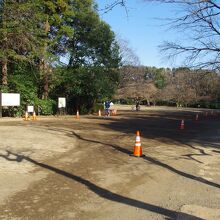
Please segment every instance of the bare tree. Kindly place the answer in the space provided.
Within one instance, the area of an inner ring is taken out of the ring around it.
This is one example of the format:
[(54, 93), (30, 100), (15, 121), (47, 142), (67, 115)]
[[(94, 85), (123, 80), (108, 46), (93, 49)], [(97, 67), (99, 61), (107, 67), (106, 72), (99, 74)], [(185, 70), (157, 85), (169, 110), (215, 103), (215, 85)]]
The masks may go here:
[(166, 75), (166, 86), (162, 89), (160, 98), (162, 100), (175, 102), (178, 106), (183, 105), (187, 106), (188, 104), (197, 103), (200, 101), (206, 101), (210, 102), (219, 99), (218, 85), (219, 87), (219, 76), (215, 72), (204, 70), (191, 70), (187, 68), (181, 68), (173, 70), (172, 74)]
[(132, 66), (138, 66), (140, 65), (140, 61), (139, 58), (135, 52), (134, 49), (133, 49), (129, 46), (129, 42), (126, 40), (119, 37), (117, 37), (117, 41), (119, 46), (119, 52), (122, 59), (122, 65), (125, 66), (131, 65)]
[(110, 3), (105, 5), (105, 7), (100, 9), (99, 11), (102, 11), (103, 13), (107, 13), (117, 6), (121, 6), (125, 8), (127, 12), (126, 5), (126, 0), (112, 0)]
[(118, 98), (126, 99), (126, 98), (130, 99), (144, 101), (142, 100), (147, 100), (148, 106), (150, 103), (150, 101), (155, 102), (158, 92), (158, 88), (156, 88), (154, 81), (151, 79), (146, 78), (146, 67), (142, 66), (126, 66), (121, 68), (120, 73), (123, 78), (121, 78), (120, 88), (118, 90), (115, 98), (120, 99)]
[[(175, 7), (178, 13), (178, 17), (167, 19), (168, 24), (171, 28), (176, 30), (180, 32), (185, 39), (179, 42), (177, 41), (172, 42), (166, 41), (160, 46), (161, 52), (163, 52), (167, 58), (171, 59), (175, 58), (179, 56), (184, 57), (187, 65), (196, 68), (211, 68), (220, 71), (220, 5), (219, 1), (215, 0), (141, 0), (147, 2), (152, 2), (175, 5)], [(126, 0), (112, 0), (111, 3), (107, 4), (103, 11), (107, 12), (111, 10), (117, 6), (121, 6), (126, 8)]]
[(215, 69), (219, 71), (220, 69), (220, 5), (219, 1), (213, 0), (142, 0), (148, 2), (157, 2), (169, 4), (175, 4), (178, 11), (179, 16), (173, 19), (170, 19), (168, 23), (173, 28), (178, 31), (181, 31), (181, 35), (188, 38), (178, 44), (178, 41), (172, 42), (164, 42), (160, 47), (161, 51), (165, 53), (168, 58), (172, 58), (185, 55), (185, 59), (186, 63), (192, 67), (199, 68), (211, 68)]

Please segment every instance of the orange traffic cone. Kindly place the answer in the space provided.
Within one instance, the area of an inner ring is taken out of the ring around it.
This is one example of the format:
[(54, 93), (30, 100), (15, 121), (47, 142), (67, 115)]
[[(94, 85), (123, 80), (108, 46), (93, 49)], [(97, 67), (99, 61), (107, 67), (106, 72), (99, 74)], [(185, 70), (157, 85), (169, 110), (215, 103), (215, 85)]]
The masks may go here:
[(101, 116), (101, 110), (98, 111), (98, 116)]
[(138, 157), (141, 157), (142, 155), (142, 150), (140, 138), (140, 133), (138, 130), (136, 133), (136, 140), (134, 148), (134, 154), (133, 152), (134, 156)]
[(180, 126), (180, 128), (181, 130), (185, 128), (184, 121), (185, 120), (182, 120)]
[(115, 109), (112, 110), (112, 115), (116, 116), (115, 115), (117, 114), (117, 110)]
[(33, 120), (37, 120), (35, 110), (33, 113)]
[(77, 111), (76, 118), (79, 119), (80, 117), (78, 109)]
[(25, 116), (24, 120), (27, 121), (28, 121), (28, 112), (26, 110), (25, 115)]

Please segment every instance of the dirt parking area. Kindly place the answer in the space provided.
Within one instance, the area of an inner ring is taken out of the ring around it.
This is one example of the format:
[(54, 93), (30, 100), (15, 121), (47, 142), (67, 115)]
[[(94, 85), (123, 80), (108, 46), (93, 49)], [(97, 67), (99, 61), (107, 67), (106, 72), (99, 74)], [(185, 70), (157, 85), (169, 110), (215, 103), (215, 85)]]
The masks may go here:
[[(207, 116), (205, 110), (150, 107), (141, 107), (141, 111), (131, 111), (131, 106), (114, 106), (118, 110), (116, 116), (107, 117), (92, 115), (80, 116), (80, 120), (73, 116), (51, 117), (39, 117), (37, 121), (5, 118), (0, 119), (0, 219), (22, 220), (26, 219), (37, 220), (63, 219), (68, 220), (156, 220), (166, 219), (191, 220), (220, 220), (220, 117), (217, 111), (209, 111)], [(132, 156), (135, 139), (135, 134), (138, 129), (141, 133), (141, 142), (144, 156), (140, 158)], [(182, 118), (185, 123), (185, 129), (179, 129)], [(194, 119), (199, 112), (199, 121)]]

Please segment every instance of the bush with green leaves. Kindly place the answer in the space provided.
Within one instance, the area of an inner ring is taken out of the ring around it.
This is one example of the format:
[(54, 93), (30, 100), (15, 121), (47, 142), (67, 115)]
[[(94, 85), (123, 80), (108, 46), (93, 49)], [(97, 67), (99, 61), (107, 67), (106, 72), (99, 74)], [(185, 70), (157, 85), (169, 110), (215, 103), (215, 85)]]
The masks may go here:
[(57, 113), (55, 112), (56, 108), (56, 101), (55, 101), (51, 99), (44, 100), (40, 99), (39, 99), (37, 103), (38, 105), (38, 112), (39, 110), (38, 114), (45, 115), (49, 115)]
[(64, 68), (60, 70), (59, 77), (57, 76), (59, 82), (56, 87), (53, 88), (53, 91), (51, 91), (51, 96), (55, 101), (59, 97), (67, 97), (67, 109), (68, 113), (76, 114), (75, 113), (77, 109), (82, 113), (89, 113), (95, 110), (93, 108), (96, 103), (102, 102), (102, 100), (111, 99), (114, 94), (115, 90), (117, 86), (118, 78), (118, 73), (114, 70), (107, 70), (103, 68), (97, 67), (92, 68), (86, 67), (88, 68)]

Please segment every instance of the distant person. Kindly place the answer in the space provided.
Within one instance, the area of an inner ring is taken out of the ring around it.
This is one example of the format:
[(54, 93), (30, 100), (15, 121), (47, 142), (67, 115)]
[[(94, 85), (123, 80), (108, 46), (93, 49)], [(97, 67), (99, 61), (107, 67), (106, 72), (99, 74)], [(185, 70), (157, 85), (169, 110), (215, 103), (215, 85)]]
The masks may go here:
[(139, 111), (140, 109), (140, 104), (138, 100), (136, 103), (136, 111)]
[(109, 111), (110, 105), (110, 101), (106, 101), (105, 104), (105, 115), (108, 116), (110, 115), (110, 109)]

